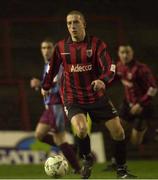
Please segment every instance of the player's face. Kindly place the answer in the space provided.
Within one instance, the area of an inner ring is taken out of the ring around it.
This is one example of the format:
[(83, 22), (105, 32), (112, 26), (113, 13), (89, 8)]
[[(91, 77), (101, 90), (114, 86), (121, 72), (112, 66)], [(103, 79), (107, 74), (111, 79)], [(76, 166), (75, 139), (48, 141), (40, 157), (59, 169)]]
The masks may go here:
[(80, 15), (79, 15), (73, 14), (75, 15), (68, 15), (67, 18), (67, 27), (70, 34), (72, 38), (72, 40), (76, 39), (76, 41), (82, 41), (85, 36), (85, 23), (83, 19), (82, 19)]
[(132, 61), (134, 53), (133, 54), (133, 49), (129, 46), (120, 46), (118, 51), (118, 55), (120, 60), (123, 64), (127, 64), (131, 61)]
[(42, 55), (44, 59), (44, 60), (48, 61), (51, 57), (53, 53), (54, 48), (53, 43), (49, 42), (42, 42), (41, 45), (41, 49)]

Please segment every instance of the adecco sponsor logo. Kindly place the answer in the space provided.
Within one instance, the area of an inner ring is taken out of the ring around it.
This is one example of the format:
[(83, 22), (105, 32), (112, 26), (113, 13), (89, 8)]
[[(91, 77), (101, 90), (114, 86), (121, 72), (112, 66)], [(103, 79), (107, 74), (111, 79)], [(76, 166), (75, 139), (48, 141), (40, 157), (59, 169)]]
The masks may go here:
[(74, 65), (69, 65), (70, 67), (69, 68), (70, 72), (80, 72), (91, 71), (92, 69), (92, 64), (85, 64), (87, 65), (81, 64), (78, 64)]

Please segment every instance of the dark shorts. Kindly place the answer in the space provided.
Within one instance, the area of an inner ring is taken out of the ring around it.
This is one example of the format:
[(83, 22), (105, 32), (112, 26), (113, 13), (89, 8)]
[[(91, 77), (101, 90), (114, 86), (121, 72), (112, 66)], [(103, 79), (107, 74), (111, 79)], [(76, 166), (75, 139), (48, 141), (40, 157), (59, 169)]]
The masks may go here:
[(76, 104), (66, 105), (66, 109), (68, 113), (68, 119), (71, 120), (73, 116), (77, 114), (82, 113), (86, 115), (89, 113), (89, 115), (92, 121), (97, 123), (100, 122), (104, 122), (114, 118), (119, 115), (118, 114), (117, 111), (111, 102), (107, 97), (102, 97), (94, 103), (90, 104), (86, 104), (82, 105), (80, 104)]
[(61, 132), (65, 130), (66, 117), (65, 114), (64, 110), (63, 105), (59, 104), (57, 104), (49, 106), (49, 109), (45, 110), (40, 118), (40, 123), (44, 123), (45, 124), (50, 125), (52, 131), (55, 132)]
[(130, 112), (130, 107), (128, 102), (124, 101), (121, 106), (119, 110), (119, 114), (120, 118), (127, 122), (132, 123), (133, 127), (137, 130), (139, 131), (143, 131), (147, 126), (147, 121), (150, 117), (151, 119), (151, 115), (153, 111), (151, 105), (150, 105), (143, 107), (143, 110), (141, 114), (137, 115), (132, 115)]

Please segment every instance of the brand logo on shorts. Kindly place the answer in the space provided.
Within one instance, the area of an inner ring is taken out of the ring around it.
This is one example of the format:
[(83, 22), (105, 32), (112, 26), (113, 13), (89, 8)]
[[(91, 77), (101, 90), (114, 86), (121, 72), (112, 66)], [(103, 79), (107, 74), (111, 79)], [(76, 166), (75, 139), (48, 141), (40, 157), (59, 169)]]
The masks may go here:
[(69, 71), (72, 72), (82, 72), (91, 71), (92, 69), (92, 64), (77, 64), (75, 65), (70, 65), (69, 67)]

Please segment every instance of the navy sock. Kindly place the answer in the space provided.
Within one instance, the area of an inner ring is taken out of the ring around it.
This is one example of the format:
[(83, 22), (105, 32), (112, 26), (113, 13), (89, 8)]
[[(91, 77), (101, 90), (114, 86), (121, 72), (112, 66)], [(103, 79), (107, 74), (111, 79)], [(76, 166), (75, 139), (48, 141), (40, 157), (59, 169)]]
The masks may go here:
[(114, 156), (116, 160), (117, 166), (120, 167), (125, 165), (126, 163), (126, 141), (124, 140), (120, 141), (116, 141), (115, 139), (114, 143), (114, 147), (115, 151), (114, 152)]
[(69, 162), (73, 169), (75, 169), (78, 173), (80, 169), (80, 167), (79, 162), (75, 153), (73, 149), (73, 146), (67, 143), (64, 143), (59, 146), (64, 155)]
[(53, 136), (49, 134), (48, 134), (44, 136), (42, 140), (41, 138), (41, 141), (48, 144), (52, 146), (56, 146), (56, 145), (53, 139)]
[(88, 156), (91, 152), (90, 143), (90, 139), (88, 134), (85, 138), (78, 138), (80, 137), (76, 138), (79, 140), (77, 140), (79, 147), (79, 151), (81, 156), (87, 158), (85, 157), (89, 157)]

